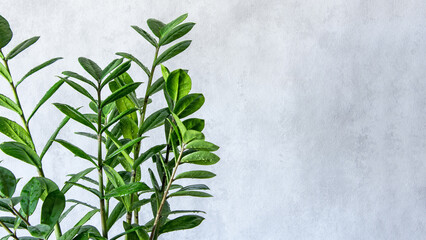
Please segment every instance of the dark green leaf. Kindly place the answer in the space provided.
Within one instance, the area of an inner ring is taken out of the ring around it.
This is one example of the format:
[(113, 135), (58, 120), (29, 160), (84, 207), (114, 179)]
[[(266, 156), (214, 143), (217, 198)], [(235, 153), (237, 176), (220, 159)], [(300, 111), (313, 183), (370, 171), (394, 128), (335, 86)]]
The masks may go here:
[(20, 202), (21, 206), (21, 208), (27, 216), (31, 216), (34, 212), (37, 206), (39, 198), (40, 198), (43, 192), (43, 190), (42, 183), (36, 178), (32, 178), (23, 188), (21, 192), (21, 196), (22, 198)]
[[(92, 139), (97, 140), (97, 135), (95, 134), (84, 132), (75, 132), (75, 134), (87, 137)], [(102, 142), (104, 142), (105, 144), (106, 140), (105, 137), (102, 137)]]
[(81, 227), (82, 226), (77, 226), (79, 227), (74, 227), (69, 230), (62, 235), (58, 240), (72, 240), (79, 231)]
[(0, 144), (0, 149), (6, 154), (13, 157), (23, 161), (27, 163), (37, 167), (37, 168), (41, 168), (41, 163), (39, 157), (34, 151), (34, 150), (29, 147), (28, 146), (21, 143), (15, 142), (2, 142), (4, 143)]
[(118, 202), (109, 216), (107, 220), (107, 228), (108, 230), (113, 226), (115, 222), (123, 216), (126, 212), (126, 210), (122, 202)]
[(211, 165), (217, 163), (220, 159), (218, 156), (212, 153), (205, 151), (199, 151), (197, 152), (191, 153), (185, 156), (181, 159), (181, 163), (189, 163), (201, 165)]
[(9, 43), (12, 38), (13, 34), (10, 28), (10, 26), (8, 22), (5, 18), (0, 15), (0, 49), (4, 47)]
[(175, 181), (177, 179), (187, 178), (200, 179), (206, 179), (211, 178), (216, 176), (217, 175), (213, 173), (208, 171), (198, 170), (194, 170), (196, 171), (192, 171), (184, 172), (175, 177)]
[(187, 196), (198, 197), (213, 197), (212, 195), (204, 192), (196, 191), (179, 191), (177, 192), (171, 194), (170, 193), (168, 197)]
[(87, 58), (81, 57), (79, 57), (78, 60), (81, 66), (95, 79), (99, 81), (101, 80), (102, 73), (102, 69), (93, 61)]
[(95, 169), (96, 168), (88, 168), (72, 176), (67, 182), (61, 190), (61, 191), (64, 195), (72, 186), (71, 182), (76, 182), (84, 176), (86, 175)]
[(65, 199), (64, 195), (61, 191), (57, 190), (48, 194), (42, 206), (41, 215), (41, 223), (44, 224), (51, 226), (51, 227), (56, 224), (62, 213), (65, 207)]
[(85, 88), (78, 84), (77, 83), (65, 78), (60, 78), (63, 80), (70, 86), (77, 91), (83, 95), (89, 98), (90, 100), (95, 101), (95, 99), (91, 95)]
[(84, 82), (90, 85), (94, 88), (97, 89), (97, 86), (91, 81), (77, 73), (70, 71), (65, 71), (61, 73), (67, 76), (72, 77), (76, 79)]
[(2, 117), (0, 117), (0, 133), (2, 133), (12, 139), (16, 141), (24, 144), (31, 148), (34, 148), (31, 138), (26, 130), (17, 123), (6, 118)]
[(0, 167), (0, 192), (2, 196), (4, 196), (8, 198), (12, 197), (15, 191), (17, 182), (15, 177), (13, 173), (9, 170), (3, 167)]
[(159, 45), (162, 46), (170, 43), (182, 37), (188, 33), (193, 27), (196, 24), (194, 23), (185, 23), (183, 24), (178, 26), (173, 29), (163, 36), (162, 37), (160, 40)]
[(42, 98), (37, 104), (33, 111), (30, 115), (27, 121), (28, 123), (30, 120), (41, 106), (55, 93), (64, 82), (63, 80), (60, 80), (54, 84), (45, 94)]
[(96, 129), (90, 121), (82, 114), (72, 107), (66, 104), (54, 103), (55, 106), (62, 112), (66, 115), (78, 122), (96, 131)]
[(139, 130), (139, 135), (141, 135), (145, 133), (150, 130), (162, 125), (163, 124), (165, 119), (169, 116), (170, 112), (169, 112), (168, 108), (163, 108), (151, 114), (143, 123), (140, 129)]
[(67, 202), (76, 203), (76, 205), (80, 204), (81, 205), (88, 207), (92, 209), (99, 209), (96, 207), (91, 205), (84, 202), (79, 201), (74, 199), (69, 199), (65, 201)]
[(111, 62), (102, 72), (101, 79), (102, 79), (109, 73), (123, 62), (123, 61), (122, 57), (121, 59), (116, 59)]
[(150, 189), (145, 183), (139, 182), (134, 182), (136, 183), (132, 183), (115, 188), (106, 194), (105, 198), (120, 197), (124, 195), (129, 195), (133, 193), (144, 191), (149, 191)]
[(39, 38), (39, 36), (37, 36), (26, 40), (18, 45), (10, 51), (8, 55), (6, 56), (6, 60), (10, 60), (23, 51), (27, 48), (29, 47), (36, 42)]
[(37, 224), (39, 225), (32, 226), (28, 226), (28, 230), (33, 237), (40, 238), (44, 238), (50, 232), (51, 228), (49, 225), (43, 224)]
[(56, 138), (60, 131), (68, 122), (70, 118), (67, 115), (61, 122), (57, 129), (55, 131), (51, 136), (45, 145), (40, 155), (40, 161), (41, 161), (48, 150), (52, 144), (53, 142)]
[(121, 119), (125, 116), (127, 116), (129, 114), (133, 113), (139, 109), (133, 108), (130, 109), (128, 109), (119, 114), (118, 116), (111, 120), (102, 128), (101, 132), (102, 132), (115, 123)]
[(132, 28), (142, 36), (151, 44), (155, 47), (157, 47), (157, 41), (150, 35), (145, 31), (139, 27), (137, 26), (131, 26)]
[(184, 126), (189, 130), (196, 130), (201, 132), (204, 128), (205, 122), (203, 119), (193, 118), (189, 119), (187, 119), (183, 121)]
[(188, 149), (198, 150), (209, 151), (215, 151), (219, 149), (219, 147), (213, 143), (202, 140), (195, 140), (187, 144), (185, 148)]
[(164, 23), (156, 19), (149, 18), (147, 21), (148, 26), (154, 34), (155, 35), (159, 38), (161, 37), (161, 33), (160, 32), (162, 27), (166, 26), (165, 25)]
[(173, 111), (180, 117), (178, 118), (182, 118), (186, 117), (195, 112), (201, 108), (205, 101), (204, 95), (200, 94), (190, 94), (183, 97), (177, 102)]
[(178, 191), (182, 191), (197, 190), (210, 190), (209, 187), (204, 184), (193, 184), (195, 185), (190, 185), (182, 188)]
[(6, 96), (1, 94), (0, 95), (0, 106), (2, 106), (9, 109), (14, 111), (20, 115), (22, 114), (22, 112), (20, 108), (16, 103)]
[(65, 184), (70, 184), (81, 188), (88, 191), (89, 192), (90, 192), (95, 195), (99, 198), (101, 198), (101, 193), (97, 190), (93, 188), (90, 188), (84, 185), (78, 183), (72, 182), (65, 182)]
[(133, 169), (135, 169), (142, 163), (156, 154), (166, 147), (166, 144), (161, 144), (163, 145), (158, 145), (151, 148), (147, 150), (147, 151), (140, 155), (140, 157), (136, 159), (134, 165), (133, 164)]
[(95, 165), (96, 167), (97, 165), (91, 157), (81, 149), (74, 145), (64, 140), (58, 139), (54, 140), (59, 143), (70, 151), (76, 156), (89, 161)]
[(148, 97), (151, 96), (156, 93), (162, 90), (165, 84), (165, 82), (162, 76), (161, 78), (157, 79), (151, 86), (148, 91)]
[(140, 61), (135, 57), (132, 55), (128, 53), (121, 52), (117, 52), (116, 54), (132, 61), (139, 65), (147, 75), (148, 77), (150, 76), (150, 72), (148, 68)]
[[(179, 69), (172, 72), (171, 72), (166, 81), (165, 88), (167, 91), (169, 95), (175, 103), (177, 102), (189, 93), (191, 89), (192, 83), (191, 84), (191, 79), (187, 73), (181, 69)], [(186, 106), (185, 105), (181, 103), (182, 106)]]
[(108, 104), (122, 97), (123, 97), (132, 92), (141, 84), (140, 82), (136, 82), (124, 86), (115, 91), (109, 96), (101, 103), (101, 108), (102, 108)]
[(108, 159), (111, 158), (112, 158), (129, 148), (131, 147), (142, 140), (142, 139), (146, 137), (139, 137), (135, 139), (130, 141), (113, 152), (114, 153), (108, 154)]
[(57, 57), (59, 58), (54, 58), (47, 61), (37, 66), (32, 69), (26, 74), (22, 77), (20, 81), (16, 84), (16, 88), (19, 85), (27, 78), (38, 71), (48, 66), (61, 59), (63, 58), (61, 57)]
[(166, 50), (159, 56), (155, 62), (155, 65), (158, 65), (166, 61), (182, 52), (186, 49), (188, 48), (191, 43), (191, 40), (185, 40), (174, 45)]
[(74, 227), (82, 226), (83, 225), (93, 217), (93, 215), (94, 215), (98, 212), (100, 211), (97, 209), (93, 210), (92, 210), (87, 213), (86, 214), (83, 218), (79, 220), (80, 221), (76, 223)]
[(169, 221), (160, 228), (160, 233), (165, 233), (179, 230), (190, 229), (196, 227), (201, 224), (201, 223), (204, 219), (203, 217), (196, 215), (185, 215)]
[[(21, 219), (19, 217), (15, 218), (16, 217), (0, 217), (0, 221), (4, 223), (8, 228), (12, 228), (16, 227), (14, 225), (17, 219)], [(26, 229), (27, 227), (24, 223), (20, 223), (18, 226), (19, 229)]]
[(107, 165), (104, 165), (104, 169), (106, 174), (108, 178), (111, 182), (115, 188), (117, 188), (125, 185), (125, 183), (121, 176), (111, 167)]
[(163, 27), (162, 27), (160, 31), (162, 38), (176, 26), (182, 22), (187, 18), (188, 14), (184, 14), (167, 24)]
[(134, 202), (131, 209), (132, 211), (137, 209), (141, 207), (150, 202), (150, 199), (144, 199)]
[[(63, 212), (61, 216), (58, 221), (59, 223), (63, 221), (62, 220), (66, 218), (67, 216), (78, 204), (75, 204), (73, 205)], [(68, 203), (68, 200), (67, 201)]]
[(127, 61), (119, 66), (103, 81), (101, 85), (101, 89), (112, 80), (118, 77), (123, 74), (129, 69), (131, 65), (131, 61)]

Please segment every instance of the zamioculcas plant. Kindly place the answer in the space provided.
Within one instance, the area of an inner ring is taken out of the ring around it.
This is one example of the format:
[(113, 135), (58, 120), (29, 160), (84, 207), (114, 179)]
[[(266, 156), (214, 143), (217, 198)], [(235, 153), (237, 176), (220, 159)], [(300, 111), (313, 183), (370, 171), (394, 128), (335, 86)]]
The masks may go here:
[[(203, 106), (205, 99), (201, 93), (191, 93), (192, 83), (187, 70), (179, 69), (170, 72), (163, 64), (189, 47), (191, 40), (177, 41), (192, 29), (195, 23), (182, 23), (187, 17), (186, 13), (167, 24), (155, 19), (150, 19), (146, 22), (153, 35), (136, 26), (131, 27), (155, 48), (152, 64), (149, 69), (132, 54), (120, 52), (116, 54), (121, 57), (114, 60), (104, 68), (87, 58), (82, 57), (77, 60), (89, 76), (85, 76), (66, 70), (44, 100), (43, 104), (61, 84), (66, 83), (88, 100), (90, 112), (83, 111), (87, 108), (74, 108), (68, 103), (58, 103), (54, 104), (66, 117), (49, 141), (46, 149), (55, 141), (80, 158), (88, 161), (94, 166), (72, 175), (60, 191), (53, 182), (44, 178), (33, 178), (24, 188), (19, 199), (24, 199), (24, 194), (31, 195), (28, 199), (33, 212), (39, 198), (44, 200), (41, 214), (42, 218), (40, 225), (21, 224), (19, 220), (28, 221), (27, 215), (17, 215), (11, 220), (1, 222), (13, 238), (18, 238), (13, 228), (26, 227), (32, 236), (38, 238), (49, 238), (53, 225), (57, 225), (56, 237), (61, 240), (84, 239), (118, 239), (118, 238), (151, 240), (156, 239), (162, 234), (196, 227), (203, 221), (202, 210), (180, 210), (172, 209), (169, 199), (186, 196), (193, 197), (212, 197), (205, 191), (210, 189), (204, 184), (196, 184), (185, 186), (178, 184), (188, 179), (206, 179), (214, 177), (214, 173), (204, 170), (192, 170), (183, 165), (189, 164), (202, 165), (216, 164), (220, 158), (213, 153), (220, 147), (206, 140), (202, 132), (205, 120), (189, 117)], [(84, 126), (88, 131), (77, 131), (76, 134), (96, 140), (97, 154), (86, 152), (69, 141), (56, 138), (59, 131), (70, 118)], [(4, 209), (17, 214), (21, 212), (9, 208), (20, 203), (21, 209), (26, 208), (26, 202), (14, 200), (12, 194), (17, 182), (11, 171), (4, 170), (8, 174), (0, 178), (0, 194), (11, 203), (5, 205), (0, 202), (0, 210)], [(58, 223), (69, 214), (78, 204), (92, 209), (62, 235)], [(65, 210), (65, 195), (72, 187), (90, 192), (98, 202), (98, 206), (94, 207), (81, 199), (67, 199), (66, 202), (74, 204)], [(139, 66), (146, 75), (134, 79), (146, 79), (142, 96), (138, 94), (142, 81), (135, 81), (127, 72), (131, 64)], [(148, 143), (145, 139), (153, 134), (153, 129), (163, 127), (164, 139), (154, 144)], [(157, 110), (149, 109), (153, 94), (160, 94), (164, 95), (163, 107)], [(111, 238), (110, 229), (122, 219), (123, 231)], [(98, 216), (100, 229), (86, 224), (93, 216)], [(50, 208), (49, 214), (43, 214), (44, 205), (49, 204)], [(27, 159), (38, 156), (33, 146), (33, 151)], [(28, 122), (22, 114), (24, 124), (28, 130)], [(91, 175), (96, 168), (97, 180)], [(37, 167), (42, 174), (41, 162)], [(0, 23), (0, 33), (4, 29)], [(45, 154), (44, 150), (39, 158)], [(149, 183), (143, 182), (150, 179)]]

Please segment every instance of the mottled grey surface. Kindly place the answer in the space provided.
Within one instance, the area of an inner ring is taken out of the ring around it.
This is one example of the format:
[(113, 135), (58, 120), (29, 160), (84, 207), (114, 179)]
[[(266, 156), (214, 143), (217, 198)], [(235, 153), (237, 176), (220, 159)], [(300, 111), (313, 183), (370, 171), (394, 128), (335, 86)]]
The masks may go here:
[[(62, 70), (82, 71), (75, 59), (80, 56), (90, 57), (104, 66), (113, 58), (116, 51), (130, 51), (148, 63), (153, 55), (152, 48), (128, 26), (134, 24), (145, 27), (145, 20), (151, 16), (166, 21), (185, 12), (189, 12), (189, 20), (198, 23), (188, 37), (194, 40), (189, 51), (167, 64), (171, 68), (190, 68), (194, 90), (205, 93), (206, 103), (199, 115), (207, 120), (206, 134), (208, 139), (221, 145), (222, 162), (212, 168), (218, 175), (215, 179), (207, 181), (215, 198), (172, 202), (177, 209), (198, 208), (208, 212), (205, 222), (198, 229), (167, 235), (162, 239), (206, 239), (210, 240), (263, 239), (268, 240), (291, 239), (423, 239), (426, 235), (426, 40), (426, 2), (411, 0), (342, 1), (227, 0), (205, 1), (194, 0), (176, 1), (44, 1), (0, 0), (0, 13), (9, 20), (15, 33), (13, 45), (33, 35), (42, 35), (38, 44), (11, 64), (14, 75), (21, 76), (32, 66), (51, 57), (61, 56), (66, 59), (22, 84), (23, 102), (28, 112)], [(87, 165), (55, 144), (45, 161), (46, 175), (60, 182), (66, 181), (65, 174), (73, 173)], [(44, 106), (32, 123), (33, 135), (37, 136), (39, 150), (63, 116), (52, 106)], [(71, 128), (80, 126), (72, 123), (60, 136), (91, 151), (95, 149), (94, 143), (73, 135)], [(53, 101), (69, 102), (76, 106), (85, 104), (71, 89), (63, 88)], [(36, 173), (30, 167), (0, 155), (19, 177)], [(69, 193), (74, 197), (84, 197), (96, 205), (92, 197), (73, 190)], [(81, 208), (64, 225), (71, 226), (82, 213)], [(135, 68), (131, 72), (142, 81), (143, 73)], [(1, 80), (1, 92), (8, 91), (7, 85)], [(158, 96), (157, 102), (156, 107), (164, 105)]]

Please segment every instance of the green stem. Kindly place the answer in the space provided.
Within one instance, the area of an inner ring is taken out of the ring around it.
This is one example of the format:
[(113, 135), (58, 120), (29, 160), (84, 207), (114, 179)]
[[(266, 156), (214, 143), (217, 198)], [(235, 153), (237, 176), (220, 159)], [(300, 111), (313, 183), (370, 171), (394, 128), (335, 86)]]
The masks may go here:
[(168, 184), (166, 188), (164, 193), (155, 218), (151, 233), (149, 240), (151, 240), (155, 239), (157, 231), (158, 223), (162, 213), (163, 207), (167, 198), (168, 193), (172, 184), (179, 165), (182, 158), (183, 153), (185, 149), (183, 145), (182, 147), (179, 156), (174, 169), (172, 175)]
[(100, 202), (100, 209), (101, 221), (102, 233), (103, 237), (108, 238), (108, 233), (106, 221), (107, 219), (105, 208), (104, 194), (103, 175), (102, 149), (102, 135), (101, 131), (102, 127), (102, 118), (101, 97), (101, 92), (100, 81), (98, 84), (97, 96), (98, 94), (98, 126), (97, 130), (98, 144), (98, 173), (99, 187), (99, 191), (101, 195)]
[(0, 225), (11, 235), (14, 239), (19, 240), (19, 239), (14, 232), (13, 232), (1, 221), (0, 220)]

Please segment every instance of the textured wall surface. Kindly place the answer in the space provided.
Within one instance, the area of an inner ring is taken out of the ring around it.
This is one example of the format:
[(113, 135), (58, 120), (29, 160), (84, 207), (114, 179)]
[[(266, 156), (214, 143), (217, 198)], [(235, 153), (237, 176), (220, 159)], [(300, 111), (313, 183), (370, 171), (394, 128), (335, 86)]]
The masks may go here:
[[(86, 56), (105, 66), (117, 51), (129, 51), (149, 64), (153, 56), (153, 49), (128, 26), (135, 24), (146, 28), (145, 20), (151, 16), (167, 22), (186, 11), (197, 25), (189, 35), (193, 42), (188, 51), (166, 64), (172, 69), (178, 67), (190, 69), (194, 91), (206, 94), (206, 105), (197, 115), (206, 119), (206, 134), (208, 139), (220, 145), (221, 163), (212, 167), (218, 176), (206, 182), (216, 198), (174, 201), (175, 209), (196, 208), (206, 210), (208, 214), (203, 224), (194, 230), (165, 235), (164, 239), (205, 239), (212, 240), (263, 239), (267, 240), (292, 239), (424, 239), (426, 233), (426, 2), (411, 0), (362, 0), (296, 1), (292, 0), (140, 1), (100, 1), (0, 0), (0, 14), (8, 19), (15, 33), (14, 44), (34, 35), (43, 36), (32, 49), (16, 58), (11, 67), (15, 76), (21, 76), (31, 67), (52, 57), (61, 56), (65, 59), (22, 84), (23, 102), (28, 113), (62, 70), (82, 71), (77, 62), (77, 57)], [(87, 165), (56, 144), (45, 160), (46, 175), (62, 183), (66, 180), (65, 174), (74, 173)], [(52, 105), (45, 105), (32, 123), (39, 149), (63, 117)], [(90, 151), (96, 150), (94, 143), (74, 135), (71, 129), (80, 128), (78, 124), (70, 124), (60, 136)], [(69, 102), (76, 106), (87, 104), (69, 88), (64, 87), (50, 102)], [(15, 169), (16, 175), (35, 174), (34, 170), (1, 154), (4, 164)], [(73, 190), (70, 196), (83, 197), (96, 204), (92, 197)], [(83, 213), (81, 209), (64, 223), (69, 226)], [(131, 71), (137, 80), (144, 81), (142, 72), (135, 68)], [(154, 107), (164, 106), (160, 98), (154, 100)], [(2, 80), (0, 86), (2, 92), (10, 90)]]

